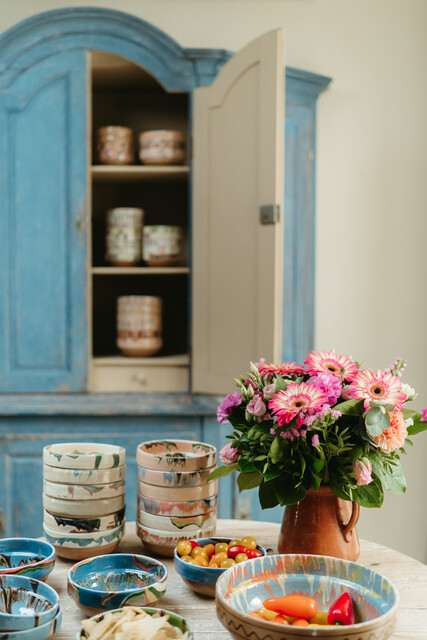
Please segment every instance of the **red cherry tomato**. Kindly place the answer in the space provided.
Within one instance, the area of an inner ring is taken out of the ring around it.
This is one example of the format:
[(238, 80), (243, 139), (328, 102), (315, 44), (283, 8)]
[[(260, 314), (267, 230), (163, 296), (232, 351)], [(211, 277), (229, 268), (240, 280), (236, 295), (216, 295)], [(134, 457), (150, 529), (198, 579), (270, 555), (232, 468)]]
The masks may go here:
[(248, 559), (252, 559), (263, 556), (263, 554), (260, 550), (256, 549), (248, 549), (246, 553), (246, 554), (248, 557)]
[(233, 546), (228, 548), (228, 557), (234, 559), (238, 554), (243, 553), (247, 555), (248, 555), (248, 549), (242, 545), (235, 545)]
[(191, 544), (193, 550), (196, 547), (200, 547), (200, 545), (197, 541), (193, 540), (191, 540), (187, 541)]

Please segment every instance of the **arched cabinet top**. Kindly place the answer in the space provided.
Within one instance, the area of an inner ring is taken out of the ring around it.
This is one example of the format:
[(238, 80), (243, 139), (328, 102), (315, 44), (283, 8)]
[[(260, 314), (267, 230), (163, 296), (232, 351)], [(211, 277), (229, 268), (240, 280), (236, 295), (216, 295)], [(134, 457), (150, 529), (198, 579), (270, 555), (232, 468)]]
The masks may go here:
[(60, 9), (41, 13), (26, 19), (0, 35), (0, 88), (9, 86), (23, 70), (45, 58), (60, 52), (90, 49), (109, 52), (127, 58), (143, 68), (160, 82), (167, 91), (185, 91), (201, 85), (210, 84), (219, 70), (232, 54), (224, 50), (183, 48), (174, 40), (158, 28), (135, 16), (119, 11), (101, 8), (80, 7)]

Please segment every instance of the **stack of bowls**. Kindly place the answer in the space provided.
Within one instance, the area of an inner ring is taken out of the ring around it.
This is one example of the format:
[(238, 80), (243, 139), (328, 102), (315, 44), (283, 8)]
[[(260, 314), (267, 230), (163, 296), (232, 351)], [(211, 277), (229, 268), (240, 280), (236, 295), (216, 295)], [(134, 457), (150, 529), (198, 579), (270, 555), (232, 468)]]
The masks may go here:
[(154, 296), (120, 296), (117, 301), (117, 346), (125, 355), (132, 356), (147, 357), (155, 354), (162, 346), (162, 298)]
[(44, 491), (43, 495), (44, 517), (43, 529), (47, 540), (55, 547), (57, 555), (66, 558), (79, 560), (114, 551), (123, 535), (125, 515), (125, 450), (117, 446), (104, 444), (82, 443), (61, 443), (46, 446), (43, 451), (43, 463)]
[(215, 532), (217, 509), (217, 481), (208, 482), (208, 476), (216, 467), (216, 448), (208, 444), (186, 440), (156, 441), (142, 442), (137, 449), (138, 479), (138, 502), (137, 533), (146, 548), (159, 555), (171, 557), (178, 542), (183, 539), (194, 539), (212, 536)]
[(141, 258), (142, 230), (144, 210), (143, 209), (131, 207), (119, 207), (108, 211), (107, 216), (106, 249), (106, 260), (116, 266), (130, 266), (138, 264)]

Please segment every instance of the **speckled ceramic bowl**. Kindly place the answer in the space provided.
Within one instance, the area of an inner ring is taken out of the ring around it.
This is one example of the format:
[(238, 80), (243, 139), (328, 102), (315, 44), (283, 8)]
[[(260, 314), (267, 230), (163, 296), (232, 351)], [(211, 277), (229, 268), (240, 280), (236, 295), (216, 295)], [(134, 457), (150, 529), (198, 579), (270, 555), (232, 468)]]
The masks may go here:
[(44, 534), (47, 539), (55, 548), (58, 556), (74, 560), (82, 560), (91, 557), (111, 553), (118, 545), (124, 533), (124, 523), (114, 529), (105, 531), (86, 533), (60, 533), (43, 526)]
[(58, 612), (59, 604), (59, 597), (54, 589), (41, 581), (18, 575), (0, 575), (0, 630), (18, 631), (29, 629), (43, 625), (52, 620)]
[(67, 469), (43, 464), (43, 478), (48, 481), (69, 484), (87, 484), (92, 485), (114, 483), (125, 479), (126, 473), (126, 466), (125, 464), (107, 469)]
[[(168, 616), (168, 622), (185, 634), (185, 640), (193, 640), (194, 636), (187, 621), (180, 616), (172, 612), (166, 610), (147, 607), (141, 607), (140, 609), (149, 614), (155, 616)], [(82, 629), (78, 632), (76, 640), (87, 640), (88, 636)], [(97, 622), (102, 622), (105, 614), (103, 613), (92, 617), (91, 619)], [(112, 611), (113, 614), (116, 611), (120, 612), (124, 609), (117, 609)]]
[(126, 554), (102, 555), (78, 563), (70, 569), (67, 582), (69, 595), (84, 612), (90, 615), (97, 611), (104, 611), (128, 605), (141, 606), (157, 602), (166, 593), (167, 577), (167, 569), (162, 563), (155, 559), (140, 555)]
[(70, 500), (93, 500), (110, 498), (125, 494), (125, 481), (123, 480), (113, 483), (96, 485), (90, 484), (66, 484), (44, 480), (43, 487), (44, 492), (47, 496)]
[[(184, 582), (194, 591), (204, 596), (215, 597), (215, 593), (216, 583), (218, 579), (227, 569), (223, 568), (208, 568), (187, 563), (180, 558), (175, 547), (174, 552), (174, 564), (176, 572), (180, 575)], [(197, 540), (200, 546), (211, 544), (215, 545), (220, 542), (230, 542), (233, 538), (203, 538)], [(258, 545), (257, 549), (265, 555), (267, 553), (264, 547)]]
[(202, 528), (215, 526), (216, 522), (216, 510), (201, 515), (185, 517), (158, 516), (139, 510), (138, 513), (138, 518), (141, 525), (156, 529), (177, 533), (181, 532), (185, 535), (194, 531), (200, 530)]
[(60, 604), (59, 607), (54, 618), (37, 627), (20, 631), (12, 631), (14, 632), (6, 631), (4, 632), (0, 631), (0, 640), (45, 640), (55, 634), (56, 631), (60, 629), (62, 620), (62, 610)]
[(89, 518), (75, 518), (52, 515), (44, 509), (43, 520), (44, 525), (57, 533), (89, 533), (112, 530), (119, 526), (125, 522), (125, 507), (119, 511), (105, 516)]
[(163, 471), (157, 471), (138, 466), (138, 480), (147, 484), (151, 484), (160, 487), (192, 487), (206, 484), (209, 475), (216, 467), (216, 466), (200, 471), (183, 472)]
[(49, 466), (62, 468), (83, 470), (88, 469), (104, 469), (113, 468), (121, 466), (125, 463), (125, 449), (116, 445), (93, 443), (58, 443), (44, 447), (43, 452), (43, 463)]
[(217, 495), (210, 498), (196, 500), (184, 501), (156, 500), (156, 499), (138, 494), (138, 509), (156, 515), (162, 515), (182, 517), (206, 514), (215, 509), (217, 505)]
[(181, 501), (193, 501), (212, 497), (217, 495), (218, 485), (217, 481), (210, 482), (203, 486), (188, 487), (184, 488), (180, 487), (158, 487), (138, 481), (138, 493), (142, 495), (160, 500)]
[[(331, 640), (373, 640), (386, 640), (393, 632), (398, 605), (398, 595), (394, 586), (383, 576), (362, 565), (330, 557), (293, 554), (269, 556), (248, 561), (231, 567), (218, 579), (216, 587), (217, 616), (235, 640), (244, 640), (249, 637), (253, 640), (279, 640), (295, 638), (320, 638)], [(306, 595), (315, 599), (319, 610), (326, 611), (345, 590), (350, 593), (355, 610), (356, 624), (349, 626), (302, 627), (285, 626), (254, 618), (247, 613), (257, 610), (266, 598), (293, 594)]]
[(154, 440), (141, 443), (137, 449), (137, 464), (145, 468), (160, 471), (182, 471), (186, 472), (203, 470), (216, 465), (216, 449), (212, 445), (188, 440)]
[(125, 504), (125, 499), (124, 495), (117, 496), (112, 498), (87, 500), (69, 500), (50, 497), (43, 493), (43, 506), (45, 510), (54, 515), (69, 517), (94, 517), (105, 516), (117, 512), (124, 508)]
[(7, 574), (24, 575), (35, 579), (44, 581), (53, 569), (55, 564), (55, 550), (53, 546), (47, 542), (40, 540), (28, 538), (6, 538), (0, 540), (0, 574)]
[(208, 537), (214, 535), (215, 531), (216, 525), (201, 528), (196, 531), (175, 533), (173, 532), (154, 529), (144, 526), (137, 521), (137, 534), (147, 549), (152, 552), (165, 557), (173, 557), (174, 550), (179, 541), (185, 539), (196, 539)]

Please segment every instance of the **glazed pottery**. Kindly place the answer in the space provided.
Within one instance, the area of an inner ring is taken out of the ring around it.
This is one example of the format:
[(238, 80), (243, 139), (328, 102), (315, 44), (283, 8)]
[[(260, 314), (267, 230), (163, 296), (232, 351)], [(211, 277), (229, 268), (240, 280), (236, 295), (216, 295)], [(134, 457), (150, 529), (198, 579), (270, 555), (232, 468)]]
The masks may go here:
[(56, 631), (60, 629), (62, 620), (62, 610), (59, 604), (55, 617), (43, 624), (37, 627), (20, 631), (12, 631), (14, 632), (6, 631), (4, 632), (0, 631), (0, 640), (45, 640), (54, 635)]
[(137, 463), (144, 468), (163, 471), (198, 471), (206, 469), (215, 465), (216, 461), (216, 449), (212, 445), (188, 440), (155, 440), (142, 443), (137, 447)]
[(146, 337), (148, 338), (117, 338), (116, 344), (120, 351), (125, 355), (133, 357), (149, 357), (155, 355), (160, 350), (163, 345), (163, 340), (160, 338)]
[(92, 517), (105, 516), (121, 510), (125, 505), (125, 498), (123, 494), (112, 498), (85, 500), (67, 500), (50, 497), (43, 493), (43, 507), (51, 514), (61, 516), (82, 517)]
[[(166, 610), (147, 607), (142, 607), (142, 610), (152, 616), (168, 616), (168, 621), (171, 626), (175, 627), (183, 633), (186, 633), (186, 640), (194, 640), (193, 634), (187, 621), (183, 618), (175, 613)], [(77, 635), (77, 640), (87, 640), (88, 636), (82, 628), (81, 630)], [(102, 622), (104, 618), (104, 613), (91, 617), (90, 621)], [(117, 609), (112, 611), (111, 613), (124, 611), (122, 609)]]
[(174, 533), (169, 531), (164, 531), (144, 526), (137, 520), (137, 534), (147, 549), (162, 556), (173, 557), (174, 550), (179, 541), (185, 539), (196, 539), (213, 536), (215, 532), (215, 525), (201, 528), (196, 531), (192, 531), (187, 533), (181, 532)]
[(0, 629), (13, 632), (41, 626), (52, 620), (58, 612), (59, 606), (59, 597), (55, 590), (43, 582), (22, 575), (0, 575)]
[(125, 483), (123, 480), (109, 484), (98, 484), (100, 485), (89, 484), (85, 485), (81, 484), (66, 484), (51, 482), (44, 479), (44, 492), (47, 496), (71, 500), (88, 500), (109, 498), (125, 494)]
[(143, 209), (131, 207), (122, 207), (113, 209), (107, 212), (106, 253), (105, 257), (106, 261), (116, 266), (130, 266), (138, 264), (141, 258), (142, 233)]
[(76, 533), (64, 532), (60, 532), (51, 529), (43, 524), (43, 528), (46, 539), (58, 550), (58, 547), (65, 548), (87, 549), (91, 547), (95, 547), (104, 546), (113, 542), (118, 541), (123, 537), (124, 529), (124, 524), (110, 530), (85, 533), (80, 532)]
[(139, 142), (140, 148), (139, 153), (139, 157), (142, 163), (152, 165), (182, 164), (185, 159), (185, 140), (183, 135), (179, 131), (163, 130), (153, 130), (140, 133), (139, 138)]
[(124, 554), (114, 554), (101, 556), (78, 563), (70, 569), (67, 581), (69, 595), (85, 613), (105, 611), (128, 605), (141, 606), (157, 602), (166, 592), (167, 578), (167, 569), (162, 563), (155, 559), (140, 555)]
[(182, 259), (182, 228), (175, 226), (154, 225), (156, 226), (145, 226), (143, 230), (142, 239), (142, 256), (145, 263), (150, 266), (171, 266), (179, 264)]
[[(232, 566), (219, 577), (216, 586), (216, 605), (219, 619), (235, 640), (274, 640), (310, 638), (314, 637), (326, 640), (385, 640), (393, 633), (398, 605), (398, 594), (391, 582), (383, 576), (366, 567), (349, 561), (323, 556), (294, 554), (267, 556), (251, 560)], [(247, 613), (257, 610), (266, 598), (295, 594), (303, 594), (315, 598), (319, 611), (327, 611), (343, 592), (348, 592), (354, 604), (356, 624), (348, 626), (305, 627), (284, 626), (273, 622), (252, 617)]]
[(44, 581), (53, 569), (55, 564), (55, 550), (53, 546), (47, 542), (40, 540), (28, 538), (8, 538), (4, 539), (0, 539), (0, 575), (21, 575)]
[[(191, 564), (184, 561), (180, 558), (175, 547), (174, 552), (174, 564), (176, 572), (180, 575), (185, 584), (194, 591), (204, 596), (215, 597), (215, 590), (217, 579), (228, 569), (224, 568), (216, 568), (204, 567)], [(233, 538), (218, 538), (208, 538), (198, 539), (198, 543), (202, 547), (209, 544), (215, 545), (221, 542), (230, 542)], [(263, 547), (258, 545), (256, 548), (266, 556), (266, 551)]]
[(355, 503), (349, 502), (335, 496), (328, 487), (321, 487), (316, 491), (310, 490), (303, 500), (293, 505), (286, 506), (278, 542), (278, 552), (283, 553), (301, 553), (332, 556), (354, 561), (358, 558), (360, 550), (357, 532), (355, 528), (359, 515), (360, 507)]
[(46, 465), (68, 469), (105, 469), (118, 467), (124, 465), (125, 461), (125, 449), (115, 445), (92, 443), (59, 443), (46, 446), (43, 450), (43, 461)]
[(47, 528), (58, 533), (91, 533), (101, 531), (105, 531), (114, 529), (125, 522), (125, 507), (119, 511), (105, 516), (90, 518), (92, 517), (84, 518), (76, 517), (76, 518), (60, 516), (55, 516), (44, 510), (44, 517), (43, 521)]
[(143, 526), (164, 531), (181, 532), (185, 533), (195, 531), (201, 528), (213, 526), (216, 524), (216, 509), (206, 514), (197, 515), (188, 517), (175, 517), (154, 515), (138, 509), (138, 520)]
[(167, 500), (159, 500), (138, 494), (138, 509), (156, 515), (162, 515), (183, 517), (204, 514), (211, 512), (217, 505), (217, 496), (204, 499), (189, 501), (181, 501), (175, 502)]
[(114, 467), (109, 469), (91, 469), (83, 470), (54, 467), (44, 464), (43, 467), (43, 478), (51, 482), (55, 482), (67, 484), (106, 484), (125, 480), (126, 472), (126, 467), (124, 464), (118, 467)]
[(212, 497), (217, 495), (218, 484), (215, 480), (203, 486), (189, 487), (184, 488), (180, 487), (158, 487), (138, 481), (138, 493), (144, 496), (154, 498), (158, 500), (183, 501), (193, 501)]
[(160, 487), (190, 487), (204, 485), (206, 484), (210, 473), (215, 470), (216, 466), (201, 471), (183, 472), (156, 471), (139, 466), (138, 467), (138, 480), (147, 484), (151, 484)]
[(98, 161), (102, 164), (120, 165), (131, 164), (134, 160), (134, 155), (133, 132), (130, 128), (121, 126), (107, 126), (105, 127), (100, 127), (97, 132), (97, 143)]

